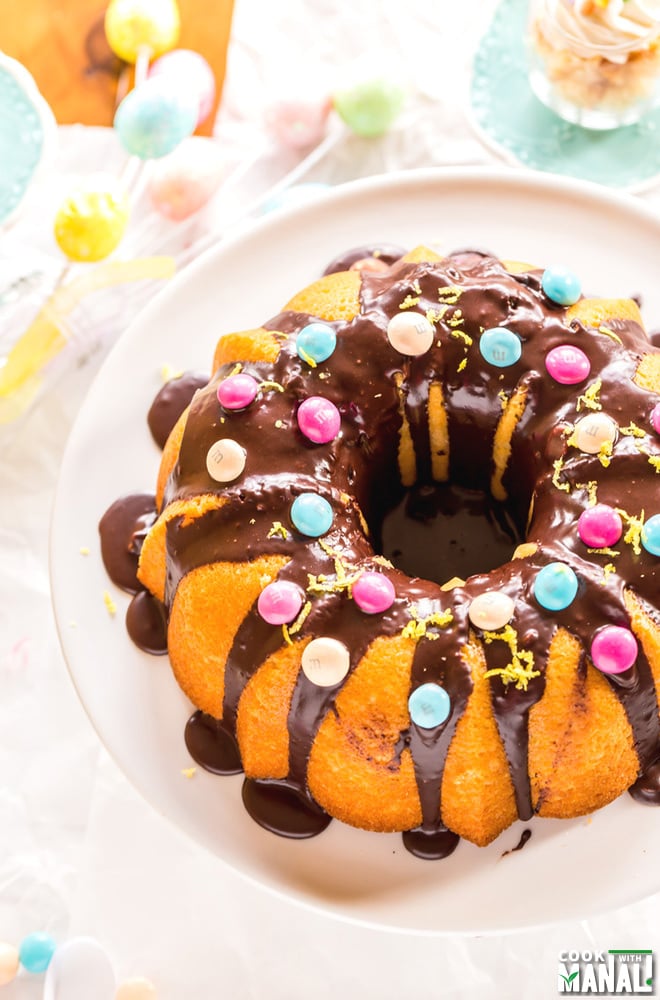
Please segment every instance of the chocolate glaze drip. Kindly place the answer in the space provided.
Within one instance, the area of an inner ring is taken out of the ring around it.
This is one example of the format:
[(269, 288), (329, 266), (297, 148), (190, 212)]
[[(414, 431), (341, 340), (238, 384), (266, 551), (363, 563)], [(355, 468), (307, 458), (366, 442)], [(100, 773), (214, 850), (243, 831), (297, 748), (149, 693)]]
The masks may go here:
[[(501, 589), (515, 600), (513, 632), (518, 651), (532, 651), (535, 676), (515, 684), (504, 675), (514, 656), (510, 633), (482, 637), (494, 716), (507, 757), (518, 814), (527, 819), (533, 814), (527, 759), (529, 710), (544, 694), (547, 655), (558, 628), (567, 629), (580, 645), (574, 692), (577, 709), (586, 696), (587, 658), (594, 632), (606, 624), (630, 625), (624, 598), (628, 587), (653, 609), (660, 591), (659, 559), (621, 542), (617, 554), (588, 552), (577, 536), (576, 523), (596, 484), (598, 501), (647, 518), (658, 509), (658, 490), (634, 435), (620, 433), (609, 467), (570, 446), (558, 427), (569, 428), (588, 411), (579, 396), (600, 377), (599, 406), (621, 426), (648, 427), (649, 393), (632, 382), (640, 356), (650, 350), (646, 334), (632, 321), (610, 321), (607, 326), (623, 343), (567, 319), (565, 309), (548, 301), (540, 290), (540, 270), (512, 276), (489, 254), (464, 250), (437, 264), (395, 263), (387, 273), (362, 273), (361, 313), (349, 322), (334, 322), (338, 347), (330, 359), (312, 369), (297, 357), (294, 334), (314, 316), (286, 311), (264, 325), (280, 338), (280, 355), (274, 363), (244, 363), (242, 369), (267, 384), (247, 413), (222, 412), (216, 399), (217, 384), (233, 367), (224, 365), (192, 402), (177, 466), (166, 488), (165, 503), (205, 494), (220, 495), (224, 505), (188, 522), (176, 517), (167, 526), (168, 575), (165, 601), (170, 606), (181, 578), (200, 565), (280, 554), (289, 559), (280, 576), (308, 588), (310, 575), (335, 580), (337, 555), (351, 572), (376, 567), (392, 579), (398, 599), (386, 615), (364, 616), (342, 590), (310, 596), (311, 610), (293, 641), (324, 635), (339, 638), (351, 652), (350, 680), (375, 637), (399, 634), (411, 619), (451, 611), (454, 620), (445, 628), (431, 626), (417, 642), (411, 673), (410, 690), (430, 679), (443, 684), (451, 698), (451, 716), (436, 732), (409, 725), (392, 749), (391, 767), (397, 767), (404, 752), (412, 755), (422, 814), (421, 827), (404, 835), (405, 846), (420, 856), (446, 856), (459, 839), (442, 826), (442, 784), (448, 750), (473, 686), (462, 652), (471, 637), (466, 615), (471, 600), (484, 590)], [(383, 517), (403, 496), (396, 471), (400, 415), (399, 381), (415, 450), (418, 488), (430, 484), (432, 467), (427, 415), (429, 383), (441, 381), (450, 441), (450, 478), (463, 489), (488, 492), (492, 478), (494, 435), (504, 407), (516, 390), (526, 392), (525, 405), (511, 440), (511, 453), (503, 481), (509, 496), (507, 511), (518, 531), (538, 547), (532, 555), (469, 578), (465, 585), (445, 593), (432, 581), (409, 578), (374, 561), (374, 545), (364, 533), (362, 513), (377, 536)], [(311, 836), (330, 821), (308, 793), (307, 768), (319, 728), (340, 711), (342, 687), (316, 688), (300, 671), (288, 711), (289, 773), (279, 781), (246, 781), (243, 797), (252, 816), (267, 828), (293, 836)], [(239, 629), (227, 661), (222, 722), (204, 726), (221, 758), (234, 739), (238, 704), (245, 686), (267, 657), (286, 641), (280, 629), (264, 624), (254, 607)], [(631, 676), (607, 679), (628, 715), (641, 768), (651, 775), (659, 745), (658, 709), (650, 667), (642, 650)], [(387, 322), (411, 296), (421, 314), (447, 305), (436, 325), (437, 341), (426, 355), (408, 360), (393, 350), (386, 337)], [(553, 560), (569, 563), (578, 575), (580, 589), (576, 601), (563, 612), (544, 611), (532, 596), (537, 571)], [(296, 408), (309, 394), (331, 398), (342, 414), (341, 434), (330, 445), (314, 446), (297, 429)], [(319, 542), (298, 534), (287, 517), (293, 498), (304, 491), (320, 492), (332, 503), (332, 529)], [(546, 374), (545, 357), (552, 346), (578, 344), (590, 358), (593, 376), (579, 387), (559, 385)], [(206, 473), (205, 454), (220, 435), (237, 439), (249, 458), (239, 481), (220, 488)], [(521, 360), (507, 369), (491, 369), (480, 357), (477, 344), (484, 329), (505, 325), (524, 342)], [(376, 250), (363, 246), (331, 263), (328, 274)], [(657, 440), (649, 433), (643, 442), (647, 455), (660, 456)], [(270, 533), (276, 519), (287, 534)], [(615, 572), (604, 571), (615, 558)]]
[(230, 774), (241, 773), (243, 769), (237, 744), (234, 738), (218, 720), (198, 710), (188, 720), (185, 730), (185, 741), (189, 752), (195, 761), (206, 770), (218, 774)]
[(532, 832), (529, 828), (522, 831), (518, 844), (515, 847), (503, 852), (502, 857), (503, 857), (522, 850), (532, 837)]
[(325, 275), (337, 272), (349, 270), (356, 262), (370, 257), (374, 257), (389, 265), (393, 264), (406, 254), (406, 249), (392, 244), (367, 244), (347, 251), (332, 260), (323, 273)]
[(660, 805), (660, 762), (655, 762), (647, 768), (642, 775), (629, 790), (630, 795), (637, 801), (647, 805), (652, 805), (656, 806)]
[(131, 639), (141, 650), (154, 655), (161, 655), (167, 653), (167, 633), (166, 610), (164, 606), (146, 590), (140, 590), (133, 598), (127, 610), (126, 619), (126, 628)]
[(145, 493), (126, 496), (114, 502), (102, 517), (99, 527), (102, 557), (107, 572), (112, 582), (122, 589), (131, 593), (136, 593), (143, 588), (137, 578), (138, 561), (143, 540), (157, 516), (154, 495)]
[(209, 380), (208, 375), (191, 372), (187, 372), (166, 382), (156, 396), (148, 412), (147, 420), (152, 436), (159, 447), (164, 448), (170, 433), (181, 415), (192, 400), (197, 390), (205, 386)]

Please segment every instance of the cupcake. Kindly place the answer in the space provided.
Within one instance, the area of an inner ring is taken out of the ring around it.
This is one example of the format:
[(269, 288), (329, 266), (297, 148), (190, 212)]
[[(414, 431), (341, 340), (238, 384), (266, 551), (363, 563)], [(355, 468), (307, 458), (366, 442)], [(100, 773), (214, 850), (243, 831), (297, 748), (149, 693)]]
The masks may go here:
[(655, 104), (660, 94), (660, 0), (532, 0), (529, 39), (531, 61), (530, 82), (537, 96), (549, 107), (566, 119), (590, 128), (611, 128), (636, 121)]

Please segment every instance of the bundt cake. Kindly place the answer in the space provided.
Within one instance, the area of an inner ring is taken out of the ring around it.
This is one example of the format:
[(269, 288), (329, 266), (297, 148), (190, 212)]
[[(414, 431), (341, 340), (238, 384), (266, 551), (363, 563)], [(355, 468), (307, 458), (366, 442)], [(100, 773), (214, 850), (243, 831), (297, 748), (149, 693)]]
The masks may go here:
[[(174, 380), (151, 412), (152, 430), (166, 441), (155, 494), (117, 500), (100, 522), (104, 556), (113, 580), (137, 593), (128, 616), (130, 634), (152, 652), (167, 649), (176, 680), (197, 709), (186, 729), (187, 746), (198, 763), (218, 773), (245, 772), (243, 802), (257, 822), (293, 838), (317, 834), (333, 817), (371, 831), (402, 831), (406, 848), (421, 857), (445, 857), (461, 837), (485, 846), (519, 817), (575, 817), (598, 809), (628, 789), (643, 802), (660, 801), (660, 629), (660, 352), (649, 342), (636, 301), (583, 297), (577, 276), (563, 268), (542, 269), (467, 249), (442, 258), (423, 246), (411, 252), (370, 246), (343, 256), (263, 327), (220, 337), (210, 379)], [(407, 575), (399, 525), (416, 521), (428, 572)], [(496, 558), (472, 531), (486, 521), (499, 539)], [(471, 549), (473, 565), (459, 576), (462, 548)], [(452, 517), (468, 510), (453, 533)]]

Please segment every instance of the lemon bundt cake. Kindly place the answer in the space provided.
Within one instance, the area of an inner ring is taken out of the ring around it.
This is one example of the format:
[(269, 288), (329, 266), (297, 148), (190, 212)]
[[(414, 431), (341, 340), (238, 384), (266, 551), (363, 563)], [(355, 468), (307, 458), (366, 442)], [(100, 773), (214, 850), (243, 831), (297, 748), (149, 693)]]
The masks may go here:
[[(562, 268), (540, 269), (469, 250), (442, 257), (423, 247), (411, 252), (365, 247), (343, 256), (263, 327), (220, 337), (210, 380), (173, 381), (154, 418), (165, 413), (167, 436), (155, 494), (118, 500), (100, 522), (104, 557), (113, 580), (136, 593), (127, 621), (136, 641), (155, 652), (167, 648), (175, 678), (197, 709), (186, 729), (187, 746), (201, 765), (221, 773), (245, 772), (243, 802), (256, 821), (280, 834), (305, 838), (321, 831), (332, 818), (372, 831), (402, 831), (407, 849), (422, 857), (445, 857), (462, 837), (485, 846), (520, 816), (576, 817), (601, 807), (628, 789), (645, 802), (660, 800), (660, 630), (660, 352), (649, 343), (636, 302), (582, 297), (578, 277)], [(427, 570), (406, 573), (402, 525), (416, 521)], [(500, 541), (490, 553), (473, 529), (482, 521)], [(471, 548), (473, 564), (464, 573), (459, 551)], [(428, 536), (429, 509), (436, 521)]]

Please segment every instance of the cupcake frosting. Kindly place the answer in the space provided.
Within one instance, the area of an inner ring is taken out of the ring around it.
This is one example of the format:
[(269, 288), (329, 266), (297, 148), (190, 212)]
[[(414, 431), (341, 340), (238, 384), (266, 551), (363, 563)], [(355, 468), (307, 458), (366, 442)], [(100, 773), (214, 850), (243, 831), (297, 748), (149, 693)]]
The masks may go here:
[(660, 0), (554, 0), (545, 0), (546, 15), (542, 22), (542, 29), (548, 41), (557, 48), (568, 48), (583, 58), (599, 56), (613, 62), (624, 63), (631, 52), (647, 49), (660, 37)]

